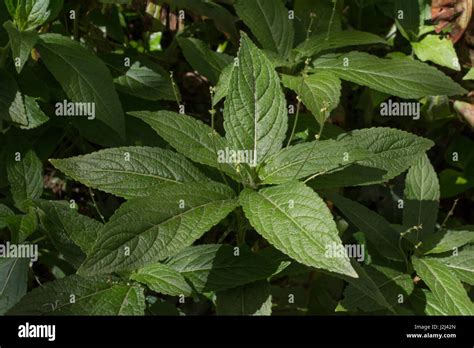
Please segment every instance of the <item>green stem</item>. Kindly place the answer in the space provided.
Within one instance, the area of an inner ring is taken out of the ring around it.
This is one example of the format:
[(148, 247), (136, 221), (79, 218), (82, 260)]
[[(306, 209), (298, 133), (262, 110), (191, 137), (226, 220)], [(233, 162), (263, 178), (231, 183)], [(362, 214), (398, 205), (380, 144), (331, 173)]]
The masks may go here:
[[(297, 108), (294, 123), (293, 125), (291, 134), (286, 147), (289, 147), (296, 130), (297, 124), (299, 118), (299, 114), (302, 100), (298, 95), (297, 98)], [(307, 72), (309, 67), (310, 62), (310, 58), (305, 59), (305, 66), (301, 74), (300, 90), (302, 90), (305, 76), (307, 76)], [(309, 36), (309, 29), (308, 31), (306, 40), (308, 40)], [(311, 18), (311, 24), (313, 20), (313, 15)]]
[(449, 219), (454, 213), (454, 211), (458, 203), (459, 199), (456, 199), (453, 204), (450, 210), (446, 216), (444, 220), (441, 225), (444, 228)]
[(235, 227), (235, 221), (234, 219), (226, 230), (220, 237), (217, 242), (217, 244), (222, 244), (225, 239)]
[(94, 193), (93, 193), (91, 188), (89, 188), (89, 192), (94, 206), (99, 216), (104, 224), (106, 223), (104, 216), (103, 216), (98, 207), (96, 203), (96, 201), (94, 197)]
[(236, 211), (237, 223), (237, 245), (239, 246), (245, 244), (246, 232), (245, 225), (244, 227), (241, 211), (239, 210)]
[(309, 25), (307, 29), (306, 36), (306, 40), (304, 41), (308, 41), (311, 33), (312, 31), (312, 27), (314, 23), (315, 14), (313, 13), (314, 12), (310, 13), (310, 21)]
[(415, 230), (418, 232), (421, 227), (422, 226), (414, 226), (405, 231), (401, 233), (400, 234), (398, 246), (402, 254), (406, 265), (407, 273), (408, 273), (410, 269), (409, 266), (409, 262), (402, 245), (402, 241), (405, 237), (408, 234)]
[(181, 105), (181, 101), (178, 95), (176, 88), (176, 84), (174, 80), (174, 75), (173, 71), (170, 71), (170, 77), (172, 85), (173, 91), (175, 98), (176, 101), (178, 106), (178, 111)]
[(73, 21), (73, 32), (74, 40), (79, 41), (79, 16), (80, 6), (79, 4), (75, 7), (74, 12), (75, 10), (75, 17)]
[(43, 240), (47, 239), (47, 236), (43, 235), (45, 236), (42, 236), (28, 243), (32, 244), (36, 244)]
[(326, 40), (330, 39), (329, 38), (330, 33), (332, 25), (334, 20), (336, 9), (337, 4), (337, 0), (333, 0), (334, 5), (333, 8), (330, 20), (326, 37)]
[(300, 108), (301, 104), (301, 100), (302, 99), (298, 98), (297, 108), (295, 117), (291, 133), (286, 147), (288, 148), (290, 146), (295, 133), (299, 117)]
[(293, 180), (295, 180), (300, 173), (304, 166), (307, 162), (311, 156), (314, 151), (317, 144), (321, 136), (322, 132), (324, 128), (324, 124), (322, 124), (319, 132), (317, 136), (316, 134), (316, 139), (310, 151), (301, 165), (299, 169), (295, 175), (294, 174)]
[[(211, 118), (212, 138), (214, 150), (216, 156), (217, 158), (217, 148), (215, 138), (217, 135), (215, 129), (215, 117), (216, 111), (214, 107), (215, 106), (212, 106), (210, 111)], [(221, 162), (220, 164), (218, 160), (218, 170), (223, 180), (228, 187), (230, 185), (229, 184), (225, 175), (221, 168)], [(211, 106), (214, 93), (214, 89), (211, 87), (210, 91), (211, 95)]]

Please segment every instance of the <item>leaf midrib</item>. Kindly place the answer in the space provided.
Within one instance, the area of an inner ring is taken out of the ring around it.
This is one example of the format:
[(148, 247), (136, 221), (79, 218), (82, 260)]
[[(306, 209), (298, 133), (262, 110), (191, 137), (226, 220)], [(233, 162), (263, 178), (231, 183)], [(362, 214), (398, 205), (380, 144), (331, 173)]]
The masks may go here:
[(320, 249), (321, 251), (322, 247), (318, 241), (312, 237), (311, 233), (302, 227), (295, 219), (282, 209), (274, 202), (269, 198), (260, 192), (257, 192), (258, 195), (262, 197), (278, 210), (292, 222), (296, 227), (302, 231), (308, 239), (308, 240), (312, 241), (315, 246), (319, 249)]
[[(54, 51), (47, 47), (47, 45), (42, 45), (42, 47), (49, 51), (54, 55), (55, 55), (65, 62), (65, 64), (69, 66), (80, 76), (81, 80), (85, 82), (90, 88), (93, 92), (95, 96), (98, 103), (102, 105), (101, 110), (107, 112), (108, 116), (106, 120), (107, 124), (109, 124), (109, 121), (113, 119), (113, 115), (109, 112), (109, 108), (107, 108), (103, 102), (101, 95), (96, 89), (88, 80), (88, 79), (84, 77), (74, 65), (73, 65), (58, 52), (54, 52)], [(82, 90), (79, 94), (83, 95)]]
[[(437, 273), (433, 272), (430, 266), (426, 262), (421, 259), (417, 260), (422, 263), (424, 266), (427, 272), (428, 272), (435, 278), (435, 282), (438, 282), (448, 298), (450, 298), (453, 305), (459, 312), (462, 316), (465, 313), (463, 308), (458, 306), (458, 303), (456, 297), (451, 296), (450, 291), (451, 290), (444, 286), (444, 282), (438, 277)], [(446, 301), (445, 301), (441, 298), (438, 296), (438, 292), (432, 294), (440, 301), (440, 303), (447, 305)]]
[(137, 172), (125, 170), (107, 169), (94, 169), (91, 171), (95, 172), (99, 172), (114, 173), (128, 174), (146, 177), (148, 177), (156, 179), (170, 182), (182, 184), (184, 182), (175, 179), (175, 180), (157, 175)]
[[(340, 72), (353, 72), (361, 74), (365, 74), (370, 76), (374, 76), (387, 78), (399, 81), (417, 84), (420, 85), (422, 84), (419, 80), (415, 80), (407, 78), (402, 78), (398, 75), (389, 75), (378, 72), (366, 70), (351, 68), (342, 68), (335, 66), (316, 66), (315, 69), (334, 70)], [(431, 87), (438, 87), (438, 83), (431, 83), (424, 81), (422, 85), (428, 85)]]
[[(166, 219), (156, 224), (154, 224), (150, 227), (143, 231), (138, 234), (136, 234), (122, 242), (119, 247), (121, 247), (125, 245), (132, 240), (136, 238), (140, 238), (143, 234), (148, 233), (151, 229), (155, 229), (157, 226), (161, 226), (166, 224), (169, 222), (191, 213), (198, 209), (206, 207), (216, 203), (220, 203), (222, 204), (236, 199), (232, 198), (227, 198), (229, 199), (216, 200), (205, 203), (191, 208), (183, 212)], [(93, 263), (97, 264), (112, 253), (108, 253)], [(99, 245), (97, 242), (94, 247), (94, 251), (99, 250), (95, 247)], [(88, 269), (93, 269), (94, 265), (85, 268)], [(101, 242), (108, 239), (102, 238)], [(112, 251), (114, 252), (118, 249), (116, 248)]]
[(8, 274), (3, 287), (0, 291), (0, 295), (4, 295), (3, 294), (8, 284), (10, 278), (13, 273), (15, 267), (17, 262), (18, 262), (19, 258), (16, 258), (14, 262), (14, 263), (10, 269), (9, 273)]

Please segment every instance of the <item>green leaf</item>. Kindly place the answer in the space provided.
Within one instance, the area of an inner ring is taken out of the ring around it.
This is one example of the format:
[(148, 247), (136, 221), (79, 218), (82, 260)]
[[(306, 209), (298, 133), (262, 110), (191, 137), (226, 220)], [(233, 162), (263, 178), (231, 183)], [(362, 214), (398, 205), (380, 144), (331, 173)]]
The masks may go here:
[(426, 153), (415, 162), (408, 172), (405, 183), (403, 218), (404, 227), (410, 228), (421, 225), (424, 234), (431, 234), (434, 230), (437, 219), (438, 213), (440, 194), (440, 187), (437, 175)]
[(450, 96), (467, 94), (466, 90), (440, 71), (433, 67), (417, 61), (406, 58), (397, 58), (383, 59), (366, 53), (358, 52), (352, 52), (345, 54), (324, 56), (314, 62), (315, 71), (328, 71), (332, 72), (341, 79), (353, 82), (360, 85), (366, 86), (379, 91), (406, 99), (416, 99), (429, 96), (445, 95)]
[(368, 185), (385, 182), (394, 178), (408, 169), (426, 151), (434, 145), (433, 141), (400, 130), (380, 127), (353, 131), (343, 136), (341, 140), (346, 141), (348, 146), (356, 147), (367, 150), (374, 154), (368, 159), (363, 160), (342, 170), (325, 175), (321, 175), (312, 181), (312, 186), (319, 188), (328, 187), (354, 186), (361, 185)]
[(253, 166), (262, 163), (266, 157), (279, 151), (286, 136), (287, 122), (286, 100), (281, 88), (279, 79), (271, 64), (264, 54), (256, 47), (246, 35), (242, 34), (240, 50), (237, 57), (239, 64), (233, 71), (229, 88), (229, 94), (225, 102), (224, 115), (224, 127), (226, 131), (226, 136), (234, 151), (245, 150), (252, 151), (254, 160)]
[(334, 4), (331, 0), (295, 0), (294, 4), (295, 18), (298, 19), (294, 21), (295, 29), (295, 41), (302, 42), (308, 35), (316, 35), (321, 33), (325, 34), (340, 31), (341, 29), (341, 12), (337, 5), (341, 5), (341, 3)]
[(270, 62), (273, 67), (273, 68), (277, 69), (278, 68), (289, 67), (290, 64), (286, 58), (282, 58), (279, 54), (272, 51), (266, 50), (261, 50)]
[(293, 276), (310, 272), (312, 269), (295, 261), (287, 255), (282, 252), (271, 246), (259, 251), (258, 255), (267, 258), (273, 262), (278, 264), (278, 267), (272, 276), (271, 280), (279, 279), (279, 278), (290, 275)]
[[(404, 300), (410, 296), (414, 289), (413, 282), (409, 274), (405, 274), (391, 268), (375, 265), (364, 267), (367, 274), (374, 282), (389, 304), (393, 307), (399, 306), (399, 296), (402, 295)], [(362, 291), (351, 284), (344, 290), (344, 299), (341, 304), (347, 309), (353, 311), (358, 308), (366, 312), (376, 311), (385, 308), (368, 296)]]
[(63, 6), (64, 0), (5, 0), (8, 11), (21, 31), (27, 31), (32, 30), (48, 21), (55, 19), (57, 17)]
[(410, 298), (410, 301), (417, 312), (430, 316), (449, 316), (448, 311), (444, 307), (442, 303), (436, 297), (432, 292), (426, 289), (420, 288), (415, 289), (415, 290)]
[[(37, 209), (39, 218), (43, 232), (49, 239), (54, 248), (60, 253), (61, 257), (76, 269), (80, 267), (86, 256), (85, 251), (79, 244), (83, 245), (83, 239), (90, 239), (93, 232), (89, 230), (82, 230), (81, 225), (86, 218), (82, 219), (77, 215), (77, 222), (78, 226), (76, 227), (75, 215), (68, 221), (71, 225), (67, 226), (62, 225), (67, 219), (65, 211), (58, 212), (54, 210), (60, 208), (48, 206), (46, 201), (35, 200), (35, 204), (40, 207)], [(57, 204), (64, 207), (63, 209), (69, 209), (59, 202)], [(82, 236), (78, 233), (85, 233), (86, 235)], [(79, 243), (75, 242), (79, 239)], [(91, 243), (95, 243), (94, 239)]]
[(474, 247), (466, 247), (461, 250), (448, 257), (438, 258), (436, 259), (446, 265), (460, 280), (469, 284), (472, 286), (474, 285)]
[(26, 126), (20, 125), (20, 129), (33, 129), (38, 127), (49, 121), (49, 117), (42, 111), (37, 102), (36, 98), (28, 96), (24, 96), (24, 112), (28, 122)]
[(431, 290), (435, 298), (440, 304), (444, 312), (449, 315), (474, 315), (474, 307), (467, 293), (459, 279), (455, 276), (447, 266), (437, 260), (429, 258), (419, 258), (413, 257), (412, 261), (415, 269), (418, 275)]
[(118, 77), (114, 80), (118, 90), (124, 93), (140, 98), (153, 101), (162, 100), (175, 100), (175, 94), (170, 77), (163, 69), (156, 71), (146, 66), (141, 66), (139, 62), (135, 62), (129, 69), (126, 74)]
[(357, 278), (350, 277), (342, 274), (335, 274), (329, 273), (330, 275), (335, 276), (349, 283), (353, 288), (358, 290), (383, 308), (387, 308), (392, 314), (394, 311), (391, 305), (387, 301), (387, 300), (383, 295), (379, 287), (369, 275), (366, 271), (366, 269), (353, 260), (352, 260), (351, 264), (358, 276)]
[(43, 34), (40, 38), (40, 44), (38, 48), (43, 62), (51, 73), (61, 85), (67, 95), (73, 102), (84, 103), (94, 103), (96, 116), (100, 120), (123, 137), (125, 130), (124, 125), (125, 121), (121, 105), (113, 84), (112, 77), (110, 73), (103, 62), (77, 42), (63, 36), (56, 34)]
[(32, 30), (46, 22), (51, 15), (51, 11), (49, 7), (50, 3), (50, 0), (7, 0), (6, 3), (10, 13), (14, 19), (20, 30), (25, 31)]
[(205, 245), (193, 246), (185, 249), (170, 259), (167, 265), (180, 273), (191, 282), (195, 289), (199, 292), (220, 291), (232, 288), (268, 278), (275, 272), (278, 267), (279, 263), (253, 253), (247, 247), (232, 247), (228, 245), (209, 244)]
[[(148, 306), (147, 305), (146, 315), (159, 316), (176, 316), (185, 315), (183, 311), (178, 307), (174, 304), (165, 299), (158, 297), (153, 297), (151, 301), (155, 301)], [(149, 297), (148, 296), (147, 300), (151, 298)]]
[(335, 32), (331, 32), (329, 36), (325, 33), (312, 36), (296, 47), (293, 51), (296, 61), (300, 61), (307, 57), (312, 57), (322, 52), (351, 46), (355, 46), (377, 44), (387, 44), (386, 41), (377, 35), (371, 33), (359, 31), (339, 31)]
[(36, 101), (36, 98), (28, 96), (24, 96), (17, 90), (15, 98), (12, 103), (9, 109), (10, 120), (17, 123), (15, 125), (22, 129), (33, 129), (38, 127), (45, 123), (49, 120), (48, 116), (43, 112)]
[(450, 39), (442, 37), (438, 35), (426, 35), (421, 41), (412, 43), (413, 50), (417, 57), (423, 62), (430, 61), (434, 63), (457, 71), (461, 71), (461, 67), (453, 43)]
[(40, 197), (43, 191), (43, 185), (42, 164), (41, 162), (33, 150), (29, 150), (25, 153), (18, 152), (15, 154), (11, 154), (7, 161), (7, 171), (8, 177), (11, 187), (11, 193), (16, 206), (25, 213), (32, 204), (32, 200)]
[(22, 72), (23, 67), (28, 60), (31, 51), (35, 45), (38, 39), (38, 36), (36, 32), (28, 31), (30, 32), (22, 32), (17, 29), (11, 21), (3, 23), (3, 27), (7, 30), (10, 40), (11, 48), (15, 67), (18, 73)]
[(129, 286), (114, 282), (104, 277), (96, 277), (86, 278), (76, 275), (72, 275), (48, 283), (31, 291), (16, 305), (6, 314), (11, 315), (87, 315), (91, 316), (96, 315), (144, 315), (145, 305), (145, 300), (143, 289), (137, 286)]
[(463, 77), (463, 80), (474, 80), (474, 68), (471, 68), (467, 74)]
[(13, 77), (6, 71), (0, 68), (0, 79), (2, 82), (0, 85), (0, 119), (3, 119), (12, 122), (17, 125), (22, 126), (28, 126), (28, 120), (26, 115), (24, 111), (23, 101), (22, 96), (17, 83)]
[(218, 151), (227, 148), (225, 139), (211, 128), (200, 121), (189, 116), (167, 111), (151, 112), (143, 111), (141, 112), (130, 112), (129, 114), (142, 120), (147, 123), (165, 140), (174, 147), (177, 151), (196, 162), (217, 168), (227, 174), (234, 178), (240, 178), (232, 165), (218, 162)]
[(212, 99), (212, 103), (213, 107), (217, 105), (223, 98), (227, 97), (230, 83), (234, 68), (234, 63), (230, 63), (232, 64), (227, 65), (222, 71), (220, 75), (216, 86), (215, 87), (214, 91), (214, 95)]
[(455, 197), (470, 189), (474, 187), (474, 178), (469, 177), (462, 172), (449, 168), (439, 173), (440, 189), (441, 198), (448, 198)]
[(328, 248), (339, 248), (343, 246), (338, 234), (337, 227), (329, 210), (325, 203), (313, 190), (301, 183), (293, 182), (287, 184), (263, 189), (258, 192), (246, 189), (240, 194), (240, 200), (246, 216), (255, 230), (263, 236), (273, 246), (297, 261), (303, 264), (347, 275), (353, 277), (357, 277), (346, 254), (342, 257), (333, 257), (327, 253)]
[(383, 256), (390, 259), (399, 261), (404, 260), (403, 255), (398, 246), (400, 235), (383, 217), (370, 209), (356, 202), (336, 194), (331, 194), (329, 197), (348, 220), (354, 224), (366, 237), (369, 241), (376, 245), (379, 253)]
[(57, 18), (61, 11), (64, 5), (64, 0), (50, 0), (49, 8), (50, 10), (50, 15), (48, 19), (48, 21), (51, 21)]
[(188, 38), (179, 36), (177, 40), (183, 52), (184, 56), (192, 68), (209, 79), (211, 83), (215, 85), (218, 81), (220, 75), (224, 68), (230, 64), (234, 58), (226, 54), (216, 52), (210, 49), (205, 42), (194, 38)]
[(132, 200), (123, 204), (104, 227), (99, 238), (90, 254), (78, 272), (85, 275), (103, 274), (124, 270), (133, 270), (173, 255), (191, 244), (224, 218), (236, 207), (237, 201), (234, 197), (234, 192), (226, 186), (212, 182), (202, 183), (192, 183), (163, 187), (155, 192), (154, 196)]
[(22, 215), (13, 215), (6, 217), (4, 221), (5, 221), (8, 227), (11, 232), (12, 237), (12, 241), (16, 243), (21, 243), (26, 240), (29, 236), (35, 232), (38, 227), (38, 221), (36, 213), (33, 207), (30, 206), (28, 209), (26, 214)]
[(192, 293), (192, 289), (181, 274), (175, 270), (164, 264), (156, 263), (143, 267), (131, 275), (130, 279), (137, 281), (148, 286), (153, 291), (167, 295), (174, 296), (181, 296), (181, 295), (189, 297)]
[(55, 167), (74, 179), (88, 186), (126, 198), (145, 197), (150, 195), (164, 185), (188, 182), (197, 182), (210, 180), (181, 155), (172, 151), (148, 147), (122, 147), (118, 148), (105, 149), (86, 155), (62, 159), (51, 159), (50, 161)]
[(0, 315), (3, 315), (25, 295), (27, 291), (28, 275), (29, 264), (30, 260), (25, 258), (0, 258), (0, 277), (1, 281), (0, 290)]
[(269, 184), (279, 184), (298, 179), (321, 174), (370, 157), (371, 153), (353, 146), (348, 146), (343, 142), (332, 140), (324, 140), (298, 144), (284, 149), (268, 159), (259, 171), (259, 176), (264, 183)]
[(251, 30), (253, 34), (261, 44), (263, 48), (278, 53), (285, 59), (293, 46), (294, 32), (292, 20), (290, 20), (288, 11), (281, 1), (267, 0), (255, 0), (251, 1), (245, 0), (236, 0), (234, 4), (237, 14)]
[(333, 74), (329, 72), (317, 72), (319, 73), (302, 76), (296, 76), (282, 75), (282, 83), (288, 88), (294, 91), (301, 99), (303, 103), (313, 115), (321, 127), (325, 123), (331, 112), (336, 108), (339, 103), (341, 95), (341, 81)]
[(263, 280), (216, 293), (216, 311), (218, 315), (238, 315), (245, 316), (249, 315), (260, 316), (271, 315), (272, 303), (271, 299), (270, 286), (268, 282)]
[(9, 217), (14, 215), (13, 211), (8, 207), (5, 205), (0, 203), (0, 230), (8, 226), (7, 219)]
[(13, 17), (15, 16), (17, 4), (18, 4), (18, 0), (5, 0), (4, 2), (10, 15)]
[(308, 315), (334, 315), (341, 298), (345, 284), (341, 279), (324, 274), (320, 274), (315, 282), (314, 281), (311, 285), (308, 304)]
[(451, 252), (455, 249), (460, 247), (466, 244), (474, 242), (474, 231), (464, 230), (443, 230), (436, 233), (428, 235), (423, 241), (422, 245), (419, 249), (421, 253), (426, 254), (437, 254), (447, 252)]
[(99, 232), (103, 225), (98, 221), (78, 213), (76, 209), (70, 207), (69, 202), (58, 201), (36, 200), (35, 205), (43, 212), (40, 215), (40, 220), (50, 236), (56, 236), (58, 239), (63, 238), (69, 239), (82, 249), (83, 252), (87, 254), (90, 250), (99, 236)]
[(426, 3), (426, 0), (395, 0), (395, 6), (394, 10), (396, 21), (397, 26), (401, 33), (407, 40), (411, 41), (415, 41), (421, 33), (421, 30), (424, 23), (424, 16), (422, 12)]

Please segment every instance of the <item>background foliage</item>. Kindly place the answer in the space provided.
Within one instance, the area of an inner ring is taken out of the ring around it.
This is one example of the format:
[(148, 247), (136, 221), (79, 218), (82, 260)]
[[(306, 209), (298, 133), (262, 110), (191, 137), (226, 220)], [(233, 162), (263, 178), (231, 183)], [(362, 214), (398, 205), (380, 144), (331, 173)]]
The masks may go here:
[[(160, 0), (152, 1), (0, 0), (0, 238), (13, 244), (32, 243), (39, 246), (39, 259), (33, 263), (21, 258), (0, 258), (0, 314), (171, 315), (311, 315), (318, 314), (473, 315), (474, 251), (474, 157), (473, 152), (470, 60), (458, 43), (461, 22), (444, 21), (443, 29), (431, 20), (431, 4), (424, 0), (292, 0)], [(387, 102), (420, 102), (420, 118), (380, 116), (381, 104)], [(65, 101), (95, 103), (95, 118), (57, 116), (57, 104)], [(255, 151), (254, 161), (238, 163), (219, 161), (219, 151), (227, 149)], [(364, 248), (360, 259), (327, 256), (328, 247), (341, 248), (345, 245)]]

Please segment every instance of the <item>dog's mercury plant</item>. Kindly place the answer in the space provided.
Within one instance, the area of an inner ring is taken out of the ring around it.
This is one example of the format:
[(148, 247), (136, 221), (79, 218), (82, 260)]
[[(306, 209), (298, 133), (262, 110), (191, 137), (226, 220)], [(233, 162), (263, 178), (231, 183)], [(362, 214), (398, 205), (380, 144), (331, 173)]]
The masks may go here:
[[(370, 6), (392, 20), (394, 26), (385, 39), (360, 21), (356, 29), (343, 27), (341, 1), (290, 1), (287, 9), (281, 0), (235, 0), (232, 5), (203, 1), (158, 1), (162, 17), (145, 12), (149, 6), (133, 7), (130, 1), (104, 1), (72, 7), (61, 0), (0, 0), (0, 45), (0, 238), (11, 246), (35, 245), (35, 261), (0, 253), (0, 313), (8, 315), (175, 315), (213, 313), (222, 315), (320, 314), (447, 315), (473, 315), (474, 255), (474, 230), (472, 216), (456, 217), (455, 209), (472, 203), (474, 158), (465, 147), (450, 173), (472, 184), (453, 193), (446, 175), (436, 171), (444, 155), (438, 156), (439, 123), (468, 127), (452, 117), (449, 100), (465, 96), (469, 87), (444, 73), (451, 67), (438, 55), (433, 59), (432, 46), (421, 44), (422, 33), (416, 34), (420, 21), (407, 15), (419, 1), (373, 1)], [(143, 33), (133, 33), (129, 11), (144, 12)], [(416, 58), (395, 50), (398, 40), (413, 46)], [(152, 33), (160, 32), (173, 42), (149, 40)], [(454, 206), (446, 206), (444, 198), (459, 197)], [(40, 277), (53, 280), (42, 283), (27, 280)], [(174, 12), (165, 26), (158, 20)], [(443, 107), (448, 109), (448, 117), (437, 116)], [(459, 145), (453, 145), (451, 154), (459, 156)], [(471, 141), (450, 130), (450, 136)], [(372, 196), (384, 198), (369, 206)]]

